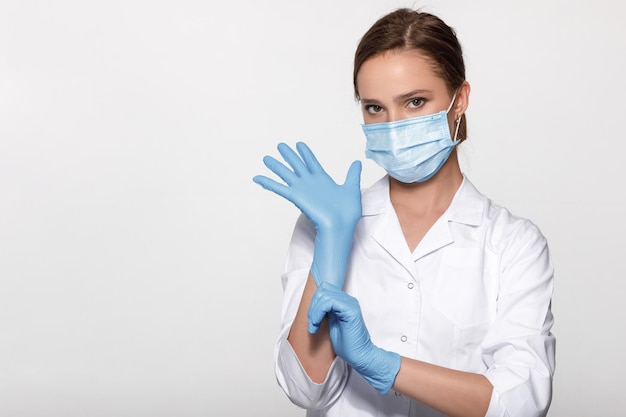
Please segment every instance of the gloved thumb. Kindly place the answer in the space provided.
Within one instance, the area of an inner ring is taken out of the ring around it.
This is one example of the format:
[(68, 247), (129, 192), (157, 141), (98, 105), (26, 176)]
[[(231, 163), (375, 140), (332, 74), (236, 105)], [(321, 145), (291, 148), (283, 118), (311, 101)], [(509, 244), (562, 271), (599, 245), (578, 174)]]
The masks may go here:
[(355, 160), (351, 165), (346, 176), (346, 180), (345, 180), (344, 184), (353, 185), (360, 185), (360, 178), (362, 167), (361, 161)]

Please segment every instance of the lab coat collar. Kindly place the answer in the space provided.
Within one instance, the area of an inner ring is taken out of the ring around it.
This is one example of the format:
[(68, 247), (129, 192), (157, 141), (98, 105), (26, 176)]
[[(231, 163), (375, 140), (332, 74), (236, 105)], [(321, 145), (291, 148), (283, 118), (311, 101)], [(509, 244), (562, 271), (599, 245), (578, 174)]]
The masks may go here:
[[(477, 226), (481, 225), (485, 202), (485, 198), (475, 187), (463, 173), (463, 180), (461, 185), (457, 191), (449, 207), (441, 217), (447, 220), (472, 226)], [(363, 193), (362, 210), (363, 216), (379, 215), (389, 210), (393, 210), (390, 200), (389, 191), (389, 176), (385, 175), (368, 189)]]
[(379, 216), (371, 236), (393, 257), (406, 268), (408, 272), (416, 278), (415, 261), (422, 257), (454, 242), (454, 238), (448, 222), (454, 222), (476, 227), (481, 224), (485, 203), (485, 199), (465, 176), (448, 209), (435, 223), (413, 253), (410, 252), (405, 240), (398, 220), (389, 197), (389, 177), (385, 176), (378, 181), (363, 194), (362, 208), (363, 216)]
[(463, 182), (457, 191), (449, 207), (442, 217), (446, 217), (450, 221), (473, 226), (480, 226), (482, 222), (486, 201), (486, 197), (480, 193), (463, 173)]

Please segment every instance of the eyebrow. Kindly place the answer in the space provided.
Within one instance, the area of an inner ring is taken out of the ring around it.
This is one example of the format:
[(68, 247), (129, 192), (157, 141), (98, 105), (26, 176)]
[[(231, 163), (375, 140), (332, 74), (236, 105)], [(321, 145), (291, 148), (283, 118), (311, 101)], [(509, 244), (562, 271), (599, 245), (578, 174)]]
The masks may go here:
[[(417, 95), (426, 93), (430, 93), (433, 91), (426, 89), (417, 89), (411, 91), (407, 93), (401, 94), (393, 97), (393, 102), (402, 102)], [(375, 99), (361, 98), (361, 102), (365, 104), (377, 104), (380, 102)]]

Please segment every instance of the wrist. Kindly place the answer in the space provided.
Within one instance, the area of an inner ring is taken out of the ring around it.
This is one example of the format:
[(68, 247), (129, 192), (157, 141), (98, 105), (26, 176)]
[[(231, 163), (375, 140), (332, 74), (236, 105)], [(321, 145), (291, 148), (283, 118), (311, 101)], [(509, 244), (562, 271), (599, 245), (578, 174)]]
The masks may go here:
[(341, 289), (343, 286), (352, 247), (352, 238), (353, 230), (350, 234), (338, 233), (333, 230), (322, 230), (317, 232), (315, 239), (314, 254), (311, 269), (315, 282), (318, 286), (322, 282), (327, 282)]
[(393, 386), (397, 375), (400, 369), (401, 362), (401, 358), (399, 354), (382, 349), (374, 346), (373, 352), (368, 356), (370, 360), (366, 368), (362, 370), (356, 369), (370, 384), (374, 388), (382, 395), (386, 394)]
[(323, 226), (316, 228), (316, 243), (318, 242), (330, 245), (352, 244), (352, 242), (357, 222), (353, 223), (346, 223), (341, 225)]

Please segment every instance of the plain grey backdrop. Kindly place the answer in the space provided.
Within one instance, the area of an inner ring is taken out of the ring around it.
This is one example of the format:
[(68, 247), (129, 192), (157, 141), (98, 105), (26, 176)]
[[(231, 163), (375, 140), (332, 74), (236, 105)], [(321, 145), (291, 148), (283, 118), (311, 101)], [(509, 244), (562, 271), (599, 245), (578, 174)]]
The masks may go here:
[(352, 96), (351, 60), (359, 38), (376, 19), (399, 6), (419, 7), (438, 15), (456, 29), (464, 49), (471, 92), (468, 118), (470, 139), (460, 147), (463, 169), (482, 193), (539, 225), (549, 241), (556, 269), (553, 310), (556, 317), (557, 363), (551, 417), (626, 416), (624, 319), (626, 204), (623, 169), (626, 54), (625, 3), (605, 0), (453, 1), (252, 1), (68, 1), (1, 0), (0, 5), (0, 417), (78, 416), (301, 416), (305, 413), (290, 403), (275, 382), (272, 351), (278, 331), (282, 290), (279, 277), (297, 209), (251, 182), (253, 175), (267, 172), (261, 162), (265, 154), (277, 155), (276, 143), (306, 141), (334, 177), (342, 181), (352, 159), (364, 160), (363, 186), (370, 186), (383, 172), (365, 159), (360, 111)]

